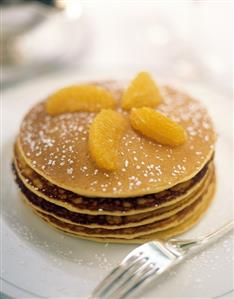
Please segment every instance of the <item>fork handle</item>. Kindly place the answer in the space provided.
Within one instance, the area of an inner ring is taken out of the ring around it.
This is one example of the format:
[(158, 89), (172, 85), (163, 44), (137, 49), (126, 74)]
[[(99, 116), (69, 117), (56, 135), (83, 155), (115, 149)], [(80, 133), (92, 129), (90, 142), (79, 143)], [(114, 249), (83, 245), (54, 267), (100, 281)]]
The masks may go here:
[(193, 239), (183, 240), (179, 240), (173, 239), (168, 241), (170, 242), (178, 248), (186, 251), (193, 247), (195, 247), (205, 245), (219, 239), (227, 233), (234, 229), (234, 221), (232, 220), (218, 229), (209, 234), (199, 238)]

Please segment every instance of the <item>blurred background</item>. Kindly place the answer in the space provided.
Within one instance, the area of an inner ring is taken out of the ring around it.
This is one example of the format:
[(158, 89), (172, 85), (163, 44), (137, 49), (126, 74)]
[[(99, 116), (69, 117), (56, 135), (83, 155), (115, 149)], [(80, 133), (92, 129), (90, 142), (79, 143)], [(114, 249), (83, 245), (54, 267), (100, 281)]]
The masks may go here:
[(233, 89), (233, 1), (189, 0), (181, 1), (173, 0), (169, 1), (125, 0), (101, 0), (95, 1), (65, 0), (31, 1), (9, 0), (0, 0), (1, 14), (1, 57), (2, 73), (1, 78), (2, 88), (6, 89), (28, 80), (56, 72), (75, 71), (81, 75), (85, 73), (95, 74), (122, 73), (136, 72), (140, 70), (152, 71), (162, 77), (176, 78), (185, 81), (201, 82), (220, 92), (231, 96)]

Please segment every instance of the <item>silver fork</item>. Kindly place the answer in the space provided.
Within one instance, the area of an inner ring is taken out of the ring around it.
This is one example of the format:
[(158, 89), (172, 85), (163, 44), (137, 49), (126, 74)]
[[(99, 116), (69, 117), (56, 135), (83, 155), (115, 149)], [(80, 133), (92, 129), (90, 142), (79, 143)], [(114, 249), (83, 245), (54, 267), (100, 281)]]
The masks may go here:
[(205, 236), (199, 238), (186, 240), (172, 239), (165, 241), (152, 241), (144, 244), (131, 251), (115, 269), (97, 286), (93, 292), (87, 299), (122, 299), (127, 297), (137, 290), (141, 289), (153, 279), (180, 262), (194, 247), (200, 248), (207, 244), (216, 240), (234, 228), (234, 221), (231, 221), (217, 230)]

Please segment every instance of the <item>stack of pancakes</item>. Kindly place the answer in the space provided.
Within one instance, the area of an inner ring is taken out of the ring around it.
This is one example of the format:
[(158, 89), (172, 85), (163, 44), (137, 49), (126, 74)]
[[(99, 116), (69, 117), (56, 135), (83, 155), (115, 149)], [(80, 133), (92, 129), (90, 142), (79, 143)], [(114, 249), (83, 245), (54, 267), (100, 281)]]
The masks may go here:
[[(188, 136), (187, 140), (183, 145), (176, 147), (165, 146), (152, 141), (141, 135), (128, 126), (121, 141), (120, 154), (120, 169), (110, 172), (98, 168), (90, 156), (88, 148), (88, 128), (97, 114), (85, 112), (67, 113), (55, 116), (48, 115), (45, 108), (45, 102), (41, 102), (32, 108), (23, 120), (14, 149), (13, 171), (23, 199), (33, 210), (36, 214), (54, 227), (78, 237), (104, 242), (140, 243), (157, 238), (167, 238), (186, 231), (197, 222), (204, 213), (212, 200), (215, 188), (214, 153), (215, 134), (211, 120), (206, 111), (199, 102), (187, 95), (167, 86), (159, 87), (164, 101), (156, 108), (183, 126), (187, 132)], [(123, 89), (121, 84), (117, 82), (103, 82), (97, 83), (110, 91), (116, 99), (120, 100)], [(128, 112), (122, 111), (118, 106), (118, 111), (127, 117)]]

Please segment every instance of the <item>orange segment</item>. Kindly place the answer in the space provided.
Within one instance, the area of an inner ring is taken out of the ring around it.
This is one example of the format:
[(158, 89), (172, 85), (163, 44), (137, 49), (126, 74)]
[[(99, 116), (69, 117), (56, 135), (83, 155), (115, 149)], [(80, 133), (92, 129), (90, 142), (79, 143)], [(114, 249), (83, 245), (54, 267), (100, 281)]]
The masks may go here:
[(103, 110), (97, 115), (89, 129), (89, 150), (92, 158), (100, 168), (107, 170), (114, 170), (118, 168), (119, 147), (121, 138), (123, 134), (124, 130), (126, 126), (126, 122), (125, 118), (118, 113), (112, 110), (106, 109), (108, 110)]
[(100, 87), (91, 85), (75, 85), (66, 87), (59, 90), (47, 98), (46, 107), (47, 112), (51, 115), (56, 115), (68, 112), (77, 112), (81, 111), (90, 112), (95, 112), (99, 111), (104, 108), (114, 108), (116, 102), (112, 95), (104, 89)]
[(186, 141), (187, 137), (186, 132), (183, 127), (169, 118), (159, 112), (152, 109), (144, 107), (145, 108), (132, 109), (130, 116), (131, 126), (136, 130), (143, 134), (143, 135), (148, 137), (159, 143), (172, 146), (182, 145)]
[(149, 107), (155, 108), (161, 101), (161, 97), (159, 89), (153, 80), (147, 72), (140, 72), (131, 83), (127, 90), (124, 93), (122, 99), (122, 108), (129, 110), (132, 108)]

